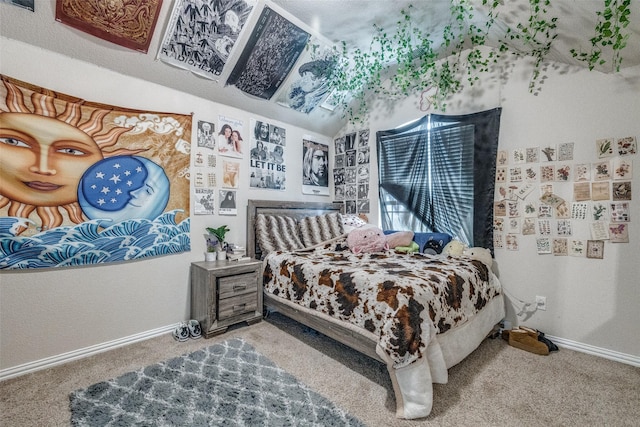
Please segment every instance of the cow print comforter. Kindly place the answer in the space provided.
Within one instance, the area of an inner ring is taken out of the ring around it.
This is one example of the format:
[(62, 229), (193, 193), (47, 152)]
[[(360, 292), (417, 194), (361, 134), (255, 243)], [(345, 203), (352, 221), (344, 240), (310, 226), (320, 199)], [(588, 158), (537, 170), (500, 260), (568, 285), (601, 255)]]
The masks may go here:
[(380, 338), (378, 344), (383, 348), (396, 368), (407, 366), (423, 356), (434, 330), (428, 322), (432, 323), (437, 333), (443, 333), (468, 321), (492, 299), (500, 294), (500, 285), (484, 263), (465, 257), (451, 257), (443, 255), (409, 254), (398, 254), (392, 251), (354, 255), (341, 240), (309, 251), (273, 252), (265, 257), (264, 288), (266, 292), (365, 329)]

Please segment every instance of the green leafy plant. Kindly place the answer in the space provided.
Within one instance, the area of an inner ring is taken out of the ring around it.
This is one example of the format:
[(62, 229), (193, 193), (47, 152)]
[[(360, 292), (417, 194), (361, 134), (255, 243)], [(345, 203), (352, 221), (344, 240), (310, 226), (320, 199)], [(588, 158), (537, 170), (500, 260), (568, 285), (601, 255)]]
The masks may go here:
[[(436, 34), (427, 33), (412, 21), (410, 13), (412, 6), (401, 11), (401, 18), (392, 32), (374, 24), (374, 33), (368, 50), (349, 49), (344, 41), (332, 51), (337, 65), (329, 80), (331, 102), (342, 109), (344, 115), (353, 123), (362, 122), (376, 100), (391, 100), (406, 97), (411, 94), (422, 93), (427, 108), (432, 107), (446, 112), (447, 101), (454, 94), (458, 93), (467, 85), (471, 86), (503, 56), (510, 55), (534, 58), (528, 91), (535, 93), (542, 89), (544, 61), (557, 37), (558, 18), (550, 15), (551, 0), (527, 0), (529, 7), (527, 19), (507, 27), (496, 48), (488, 46), (488, 35), (496, 23), (502, 2), (498, 0), (481, 0), (487, 18), (480, 21), (474, 18), (475, 10), (470, 0), (451, 0), (450, 16), (442, 31)], [(615, 53), (614, 60), (618, 71), (622, 59), (619, 52), (626, 46), (628, 36), (621, 32), (629, 23), (630, 0), (605, 0), (605, 9), (597, 14), (602, 19), (596, 28), (597, 36), (590, 40), (593, 46), (611, 46)], [(600, 51), (596, 48), (590, 55), (574, 51), (574, 57), (590, 62), (590, 69), (600, 60)], [(312, 53), (317, 50), (317, 46), (311, 46)]]
[(604, 48), (610, 47), (613, 53), (612, 66), (615, 71), (619, 71), (622, 61), (621, 51), (626, 47), (629, 35), (623, 33), (623, 29), (627, 27), (630, 23), (631, 5), (631, 0), (604, 0), (604, 9), (596, 12), (599, 19), (595, 29), (595, 35), (590, 40), (591, 44), (591, 48), (590, 52), (582, 52), (581, 50), (571, 49), (573, 57), (586, 63), (591, 71), (597, 65), (603, 66), (607, 61), (602, 58), (602, 52)]
[[(216, 228), (208, 227), (206, 229), (209, 234), (215, 236), (219, 244), (214, 247), (214, 251), (219, 249), (217, 247), (218, 245), (220, 250), (224, 249), (226, 244), (225, 239), (226, 233), (231, 230), (225, 225)], [(208, 251), (211, 252), (209, 249), (209, 243), (208, 246)]]

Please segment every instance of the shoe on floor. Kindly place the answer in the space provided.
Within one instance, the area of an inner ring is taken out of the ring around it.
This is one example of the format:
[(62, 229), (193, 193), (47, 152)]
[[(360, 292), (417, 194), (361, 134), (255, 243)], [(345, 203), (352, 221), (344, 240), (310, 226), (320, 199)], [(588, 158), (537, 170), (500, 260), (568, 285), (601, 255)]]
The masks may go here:
[(537, 333), (521, 329), (512, 329), (509, 333), (509, 338), (508, 343), (512, 346), (535, 354), (544, 355), (549, 355), (549, 348), (542, 342), (538, 341)]
[(190, 320), (188, 324), (188, 328), (189, 334), (191, 338), (196, 339), (201, 338), (202, 334), (201, 327), (198, 321), (196, 320)]
[(189, 328), (185, 322), (181, 322), (175, 329), (173, 332), (173, 336), (176, 340), (181, 342), (185, 341), (189, 338), (190, 334)]

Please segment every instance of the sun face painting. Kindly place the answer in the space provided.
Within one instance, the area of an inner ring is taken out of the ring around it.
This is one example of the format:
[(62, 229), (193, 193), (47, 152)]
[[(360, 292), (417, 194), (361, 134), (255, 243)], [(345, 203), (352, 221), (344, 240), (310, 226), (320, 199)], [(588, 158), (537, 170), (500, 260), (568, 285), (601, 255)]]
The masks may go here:
[[(1, 76), (0, 101), (0, 236), (13, 242), (0, 246), (0, 268), (28, 268), (83, 264), (93, 257), (78, 258), (68, 239), (66, 247), (55, 241), (56, 249), (66, 251), (73, 260), (43, 262), (43, 253), (32, 250), (33, 246), (42, 243), (44, 235), (53, 230), (66, 230), (77, 225), (83, 244), (89, 243), (86, 227), (92, 227), (103, 237), (130, 221), (136, 225), (172, 222), (179, 219), (184, 222), (169, 239), (182, 235), (189, 222), (189, 168), (191, 116), (136, 111), (90, 103)], [(135, 258), (135, 253), (145, 252), (145, 256), (154, 256), (148, 247), (156, 247), (160, 241), (147, 239), (144, 247), (131, 248), (126, 257)], [(169, 252), (180, 252), (189, 249), (188, 234), (183, 236)], [(106, 256), (102, 247), (100, 262), (117, 261), (110, 252)], [(96, 246), (84, 245), (95, 254)], [(31, 247), (28, 257), (22, 248)], [(54, 249), (50, 244), (45, 249), (50, 252)]]

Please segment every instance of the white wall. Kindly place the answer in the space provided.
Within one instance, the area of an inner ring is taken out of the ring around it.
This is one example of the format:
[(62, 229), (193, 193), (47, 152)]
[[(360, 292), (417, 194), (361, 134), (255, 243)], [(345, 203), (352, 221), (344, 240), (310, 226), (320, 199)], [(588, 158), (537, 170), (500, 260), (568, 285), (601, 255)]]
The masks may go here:
[[(320, 142), (329, 144), (332, 138), (280, 123), (287, 129), (286, 163), (288, 180), (286, 192), (249, 189), (249, 156), (242, 160), (240, 186), (237, 196), (238, 216), (194, 215), (191, 205), (191, 252), (124, 264), (41, 271), (0, 271), (0, 377), (11, 370), (27, 370), (40, 363), (81, 355), (94, 350), (104, 344), (170, 330), (180, 321), (189, 319), (189, 268), (191, 262), (203, 260), (205, 227), (227, 224), (231, 230), (228, 234), (228, 241), (246, 244), (246, 203), (248, 199), (330, 200), (326, 197), (303, 196), (301, 182), (301, 167), (303, 135), (310, 135)], [(123, 75), (6, 38), (0, 38), (0, 73), (50, 89), (92, 101), (130, 108), (186, 114), (193, 113), (193, 126), (199, 119), (217, 123), (219, 114), (243, 120), (245, 124), (245, 144), (249, 144), (250, 118), (263, 119), (279, 125), (277, 120), (250, 115), (245, 112)], [(222, 182), (220, 172), (217, 181)]]
[[(507, 308), (510, 321), (537, 328), (575, 348), (616, 359), (640, 363), (640, 191), (640, 154), (632, 157), (635, 168), (632, 186), (634, 192), (631, 204), (630, 244), (605, 243), (605, 255), (603, 260), (536, 254), (535, 236), (520, 236), (520, 251), (496, 249), (496, 261), (502, 283), (509, 293), (518, 299), (530, 302), (538, 295), (547, 297), (547, 311), (538, 311), (525, 321), (516, 317), (512, 304)], [(528, 92), (529, 67), (526, 61), (518, 61), (506, 81), (500, 81), (494, 76), (487, 78), (450, 102), (445, 114), (465, 114), (502, 106), (499, 150), (509, 150), (570, 142), (575, 142), (574, 163), (596, 162), (595, 140), (600, 138), (634, 136), (640, 140), (640, 66), (612, 75), (554, 64), (544, 71), (546, 78), (541, 92), (535, 96)], [(420, 97), (413, 97), (396, 104), (381, 103), (372, 110), (370, 122), (371, 140), (375, 145), (375, 131), (394, 128), (427, 114), (419, 109)], [(574, 221), (574, 238), (589, 239), (588, 221)], [(555, 183), (557, 193), (572, 202), (572, 183)], [(377, 194), (372, 194), (372, 210), (377, 204)], [(537, 188), (529, 197), (539, 198), (540, 194)], [(378, 178), (372, 167), (372, 183)], [(342, 130), (348, 133), (352, 125)]]

